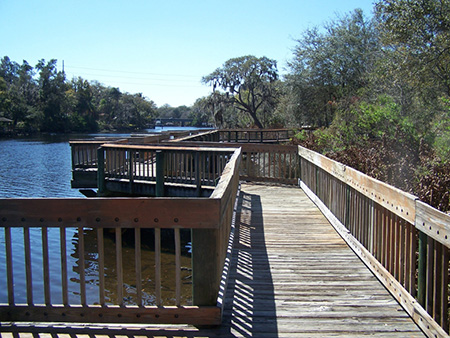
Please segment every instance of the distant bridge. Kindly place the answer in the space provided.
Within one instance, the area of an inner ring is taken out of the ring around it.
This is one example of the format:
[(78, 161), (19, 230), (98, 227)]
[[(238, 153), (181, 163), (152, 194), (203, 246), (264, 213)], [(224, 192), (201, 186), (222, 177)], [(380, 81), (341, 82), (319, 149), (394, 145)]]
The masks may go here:
[(192, 123), (193, 119), (185, 118), (156, 118), (158, 119), (154, 119), (154, 122), (155, 126), (173, 126), (184, 126), (187, 124), (188, 124)]

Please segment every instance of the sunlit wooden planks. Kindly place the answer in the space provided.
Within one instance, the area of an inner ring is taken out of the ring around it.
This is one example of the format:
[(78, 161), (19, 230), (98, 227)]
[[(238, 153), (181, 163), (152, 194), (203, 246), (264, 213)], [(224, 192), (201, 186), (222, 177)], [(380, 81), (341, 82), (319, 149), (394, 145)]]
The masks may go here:
[(235, 296), (226, 299), (223, 326), (219, 332), (228, 332), (235, 337), (321, 337), (325, 336), (346, 337), (366, 335), (382, 337), (424, 337), (422, 333), (411, 319), (345, 243), (317, 208), (300, 189), (258, 185), (243, 185), (237, 223), (231, 273), (227, 294)]

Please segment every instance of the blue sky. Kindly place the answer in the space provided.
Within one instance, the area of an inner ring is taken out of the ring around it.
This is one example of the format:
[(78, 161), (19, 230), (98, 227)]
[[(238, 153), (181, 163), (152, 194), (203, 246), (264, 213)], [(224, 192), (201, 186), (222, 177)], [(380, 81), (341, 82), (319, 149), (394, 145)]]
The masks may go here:
[(277, 60), (280, 73), (284, 71), (287, 60), (291, 59), (295, 41), (308, 28), (322, 24), (360, 7), (368, 17), (372, 15), (373, 0), (230, 0), (226, 1), (204, 0), (123, 1), (113, 0), (0, 0), (0, 57), (6, 56), (20, 64), (24, 59), (34, 67), (39, 59), (57, 59), (59, 71), (63, 64), (68, 78), (80, 76), (85, 79), (98, 81), (107, 86), (119, 87), (122, 92), (141, 93), (159, 106), (166, 104), (173, 106), (193, 104), (196, 99), (208, 95), (212, 89), (200, 83), (202, 76), (208, 75), (230, 58), (247, 55), (264, 56)]

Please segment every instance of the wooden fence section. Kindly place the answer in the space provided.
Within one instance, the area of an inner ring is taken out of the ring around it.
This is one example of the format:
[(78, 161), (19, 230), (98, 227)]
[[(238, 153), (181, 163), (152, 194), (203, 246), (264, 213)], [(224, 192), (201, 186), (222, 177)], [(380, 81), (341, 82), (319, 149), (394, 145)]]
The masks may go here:
[(157, 144), (168, 140), (189, 137), (191, 137), (201, 132), (199, 131), (166, 131), (159, 134), (143, 135), (136, 135), (126, 138), (104, 138), (92, 140), (75, 140), (69, 142), (71, 148), (72, 160), (72, 170), (90, 168), (97, 168), (97, 149), (103, 144), (131, 144), (136, 145)]
[[(6, 285), (1, 286), (7, 293), (7, 303), (0, 304), (0, 321), (72, 322), (139, 323), (184, 323), (202, 325), (218, 325), (221, 319), (221, 310), (216, 304), (229, 235), (234, 204), (238, 187), (238, 168), (241, 155), (237, 149), (227, 162), (212, 198), (102, 198), (80, 199), (0, 199), (0, 225), (3, 229), (3, 243), (1, 256), (5, 257), (2, 268), (6, 273)], [(161, 297), (161, 272), (169, 268), (161, 265), (161, 229), (173, 229), (175, 259), (174, 304), (165, 304)], [(181, 284), (181, 255), (180, 232), (184, 229), (192, 229), (193, 304), (182, 303), (180, 296)], [(144, 229), (152, 229), (154, 233), (155, 269), (150, 278), (154, 279), (154, 290), (143, 290), (143, 284), (149, 277), (149, 272), (141, 267)], [(105, 234), (113, 232), (114, 242), (116, 303), (106, 296), (107, 288), (105, 280)], [(77, 239), (77, 257), (79, 276), (79, 291), (69, 294), (68, 282), (69, 270), (67, 252), (68, 242)], [(134, 283), (124, 283), (124, 267), (133, 263), (123, 260), (124, 244), (124, 234), (129, 231), (134, 232)], [(92, 273), (99, 292), (94, 301), (88, 301), (88, 289), (92, 288)], [(95, 244), (89, 246), (90, 265), (88, 269), (86, 245), (88, 240), (87, 232), (93, 232)], [(21, 275), (25, 275), (25, 290), (18, 290), (15, 285)], [(151, 291), (155, 305), (145, 304), (143, 294)], [(34, 247), (31, 234), (40, 236), (39, 248)], [(25, 302), (19, 304), (16, 299), (17, 294), (25, 291)], [(49, 236), (50, 231), (58, 231), (58, 245)], [(204, 293), (215, 297), (197, 299), (196, 295)], [(129, 288), (135, 302), (130, 305)], [(77, 302), (69, 301), (73, 295), (78, 295)], [(14, 254), (22, 251), (23, 261)], [(69, 230), (73, 231), (73, 239), (67, 236)], [(63, 302), (55, 303), (53, 298), (61, 298)], [(54, 269), (61, 274), (55, 280)], [(35, 301), (40, 298), (44, 299), (42, 304)], [(214, 267), (206, 270), (203, 264)], [(38, 292), (43, 293), (43, 297), (36, 297)], [(55, 264), (55, 252), (59, 255)], [(97, 252), (91, 252), (92, 248), (97, 248)]]
[(299, 171), (298, 152), (296, 146), (286, 146), (267, 144), (250, 144), (246, 145), (242, 145), (243, 153), (243, 157), (241, 167), (241, 180), (265, 182), (273, 182), (285, 184), (297, 184)]
[[(155, 182), (160, 181), (167, 183), (173, 183), (194, 187), (197, 192), (197, 196), (201, 196), (201, 190), (203, 186), (215, 187), (228, 161), (236, 148), (224, 148), (220, 149), (204, 147), (156, 146), (120, 145), (104, 144), (98, 151), (98, 157), (103, 159), (99, 163), (98, 169), (99, 179), (99, 189), (102, 193), (106, 188), (106, 183), (113, 181), (126, 181), (130, 187), (129, 192), (133, 193), (135, 183)], [(161, 168), (158, 175), (158, 167)]]
[(183, 141), (181, 145), (191, 147), (197, 147), (201, 146), (219, 149), (234, 147), (240, 147), (242, 150), (242, 158), (240, 168), (240, 176), (242, 180), (257, 182), (269, 182), (296, 185), (298, 184), (299, 168), (299, 159), (297, 146), (270, 144), (225, 143), (207, 142)]
[(449, 330), (448, 317), (448, 292), (450, 217), (418, 201), (416, 197), (367, 176), (339, 163), (299, 146), (301, 185), (310, 195), (328, 216), (341, 235), (378, 277), (427, 335), (431, 337), (446, 336)]

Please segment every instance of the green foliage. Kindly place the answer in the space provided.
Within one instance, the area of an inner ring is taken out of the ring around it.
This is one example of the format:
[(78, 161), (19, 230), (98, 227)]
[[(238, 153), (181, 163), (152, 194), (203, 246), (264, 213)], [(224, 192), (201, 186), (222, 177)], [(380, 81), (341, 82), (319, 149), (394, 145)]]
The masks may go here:
[(433, 146), (435, 150), (437, 155), (442, 163), (450, 163), (450, 99), (444, 98), (442, 102), (444, 108), (441, 113), (437, 115), (433, 123), (433, 127), (434, 141)]
[(449, 65), (450, 59), (450, 0), (381, 0), (374, 6), (385, 45), (394, 50), (401, 58), (402, 62), (397, 65), (407, 74), (412, 82), (418, 78), (442, 93), (450, 95), (450, 69)]
[(291, 99), (296, 107), (295, 113), (299, 122), (303, 124), (309, 124), (328, 127), (333, 119), (337, 104), (358, 95), (359, 90), (367, 85), (369, 73), (379, 53), (380, 48), (377, 33), (371, 21), (367, 20), (361, 10), (356, 10), (348, 15), (331, 22), (321, 29), (317, 27), (306, 30), (301, 39), (297, 40), (297, 45), (294, 51), (294, 59), (288, 64), (291, 71), (286, 78), (290, 91)]

